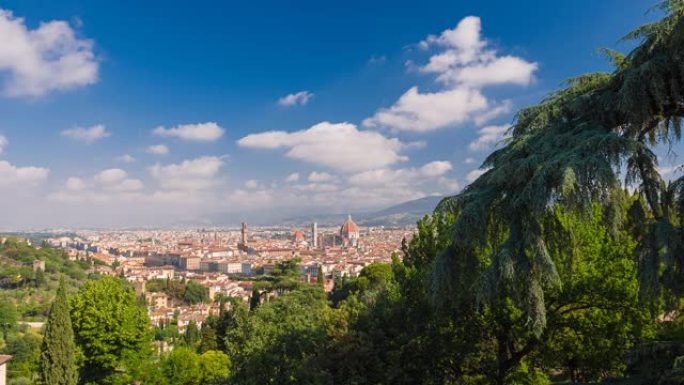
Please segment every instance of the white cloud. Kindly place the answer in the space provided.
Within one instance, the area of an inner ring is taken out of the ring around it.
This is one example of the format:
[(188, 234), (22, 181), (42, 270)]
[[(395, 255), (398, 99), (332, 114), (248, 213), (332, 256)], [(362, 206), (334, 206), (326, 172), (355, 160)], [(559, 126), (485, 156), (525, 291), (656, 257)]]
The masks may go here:
[(9, 143), (9, 142), (5, 136), (1, 135), (0, 136), (0, 154), (2, 154)]
[(352, 185), (359, 186), (393, 186), (398, 188), (403, 186), (415, 184), (419, 182), (440, 177), (452, 170), (452, 166), (450, 162), (446, 161), (434, 161), (424, 165), (419, 168), (387, 169), (376, 169), (362, 172), (350, 176), (349, 181)]
[(491, 105), (478, 89), (463, 87), (431, 93), (420, 93), (417, 87), (413, 87), (404, 93), (392, 107), (380, 110), (372, 117), (368, 118), (363, 121), (364, 126), (371, 127), (388, 127), (395, 130), (425, 132), (461, 123), (474, 118), (476, 114), (485, 112)]
[(28, 185), (36, 185), (42, 182), (47, 178), (49, 171), (47, 168), (35, 167), (18, 167), (6, 161), (0, 161), (0, 187), (16, 187)]
[(387, 57), (383, 55), (378, 56), (372, 55), (368, 62), (371, 65), (382, 65), (387, 61)]
[(216, 176), (223, 164), (223, 160), (219, 157), (213, 156), (207, 156), (194, 159), (185, 160), (178, 164), (163, 165), (157, 164), (148, 169), (153, 178), (156, 179), (162, 188), (170, 190), (198, 190), (205, 189), (214, 185)]
[(385, 167), (409, 159), (398, 153), (406, 146), (396, 138), (388, 138), (376, 132), (358, 130), (355, 125), (348, 123), (337, 123), (321, 122), (307, 129), (290, 133), (283, 131), (272, 131), (249, 135), (240, 139), (238, 143), (241, 147), (270, 149), (287, 148), (286, 156), (319, 165), (323, 165), (344, 172), (357, 172), (377, 168)]
[(258, 181), (256, 180), (250, 179), (252, 180), (247, 180), (245, 183), (245, 187), (249, 189), (256, 189), (258, 186)]
[(157, 144), (159, 145), (151, 145), (146, 148), (146, 152), (151, 154), (158, 155), (165, 155), (169, 153), (169, 149), (166, 145), (162, 144)]
[(676, 164), (678, 165), (664, 166), (657, 167), (658, 172), (660, 173), (662, 177), (666, 179), (670, 179), (676, 175), (676, 174), (680, 174), (684, 169), (684, 164)]
[(431, 177), (440, 176), (452, 170), (452, 166), (450, 162), (446, 161), (435, 161), (428, 163), (423, 166), (419, 169), (420, 174), (427, 177)]
[(467, 158), (462, 162), (465, 164), (472, 164), (476, 162), (475, 158), (469, 157)]
[(299, 180), (300, 176), (300, 174), (298, 173), (292, 173), (288, 175), (285, 180), (287, 181), (285, 182), (296, 182)]
[(118, 183), (124, 180), (128, 176), (127, 172), (121, 169), (116, 168), (107, 169), (102, 171), (94, 176), (94, 180), (99, 183), (103, 185), (109, 185)]
[[(97, 186), (94, 186), (106, 191), (115, 191), (124, 192), (137, 191), (143, 189), (144, 185), (143, 182), (138, 179), (129, 178), (127, 172), (121, 169), (115, 168), (107, 169), (100, 172), (93, 177), (93, 180)], [(69, 187), (69, 180), (67, 180), (67, 187)]]
[(443, 51), (431, 57), (428, 63), (419, 69), (424, 72), (437, 74), (437, 80), (443, 83), (479, 87), (496, 84), (505, 84), (526, 85), (531, 82), (538, 65), (514, 56), (497, 56), (496, 50), (487, 48), (488, 42), (481, 37), (481, 21), (479, 17), (469, 16), (461, 20), (455, 28), (444, 30), (440, 36), (432, 35), (420, 43), (422, 47), (427, 48), (434, 46), (443, 47)]
[(324, 172), (317, 172), (315, 171), (310, 173), (307, 179), (311, 182), (322, 182), (329, 181), (333, 179), (333, 177), (331, 174)]
[(205, 122), (207, 123), (189, 124), (180, 125), (168, 129), (161, 126), (153, 130), (153, 134), (162, 137), (175, 137), (183, 140), (196, 141), (205, 141), (205, 142), (217, 140), (222, 137), (225, 131), (216, 122)]
[(295, 93), (289, 94), (283, 97), (282, 96), (278, 101), (279, 106), (289, 107), (299, 105), (303, 106), (307, 104), (314, 95), (314, 94), (308, 91), (301, 91)]
[(82, 179), (78, 177), (69, 177), (66, 182), (65, 185), (67, 190), (76, 192), (84, 190), (86, 187), (86, 182)]
[(427, 64), (417, 67), (420, 72), (433, 74), (443, 88), (437, 91), (421, 93), (415, 86), (406, 91), (392, 107), (379, 109), (372, 117), (363, 120), (366, 127), (385, 127), (395, 130), (423, 132), (454, 126), (470, 121), (479, 125), (499, 115), (510, 111), (511, 105), (510, 100), (499, 103), (491, 100), (482, 93), (483, 87), (500, 84), (527, 85), (533, 80), (533, 75), (538, 65), (514, 56), (498, 56), (496, 51), (488, 48), (488, 42), (480, 36), (481, 25), (479, 17), (465, 17), (454, 29), (445, 30), (440, 36), (430, 35), (418, 45), (422, 48), (440, 47), (441, 51), (431, 56)]
[(472, 183), (482, 175), (488, 171), (490, 169), (476, 169), (471, 171), (466, 175), (466, 179), (468, 183)]
[(62, 130), (61, 135), (69, 138), (89, 144), (101, 139), (111, 136), (111, 133), (106, 130), (105, 126), (101, 124), (99, 124), (89, 127), (78, 127), (70, 129)]
[(15, 17), (11, 11), (0, 9), (0, 35), (2, 39), (0, 46), (0, 78), (2, 82), (3, 93), (9, 96), (39, 96), (55, 90), (67, 90), (95, 83), (98, 77), (98, 63), (93, 52), (93, 41), (79, 38), (66, 21), (56, 21), (42, 22), (37, 29), (30, 29), (26, 26), (23, 18)]
[(482, 127), (478, 132), (479, 135), (477, 139), (469, 144), (469, 149), (473, 151), (478, 151), (488, 149), (494, 146), (506, 138), (510, 125), (500, 125), (496, 126), (490, 126)]
[(138, 179), (135, 179), (127, 178), (114, 188), (115, 190), (126, 191), (136, 191), (140, 190), (144, 188), (144, 185), (142, 181)]
[(123, 154), (125, 155), (118, 156), (116, 159), (117, 161), (125, 163), (133, 163), (137, 160), (134, 157), (129, 154)]

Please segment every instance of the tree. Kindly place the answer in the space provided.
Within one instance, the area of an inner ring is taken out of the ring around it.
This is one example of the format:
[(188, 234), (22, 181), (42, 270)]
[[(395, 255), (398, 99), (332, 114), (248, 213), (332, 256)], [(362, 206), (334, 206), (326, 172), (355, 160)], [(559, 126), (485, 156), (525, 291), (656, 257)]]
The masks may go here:
[(204, 303), (209, 301), (209, 294), (207, 288), (193, 281), (187, 281), (185, 288), (185, 292), (183, 296), (184, 300), (189, 304)]
[(76, 385), (78, 378), (78, 370), (76, 362), (76, 350), (72, 325), (64, 278), (62, 277), (58, 286), (56, 297), (51, 307), (50, 312), (45, 328), (41, 352), (40, 369), (41, 379), (45, 384), (66, 385)]
[(200, 344), (198, 349), (199, 353), (204, 353), (211, 350), (217, 350), (218, 348), (216, 331), (215, 326), (218, 321), (215, 317), (208, 317), (202, 324), (200, 332)]
[(197, 342), (199, 341), (200, 337), (200, 333), (197, 324), (194, 320), (190, 320), (186, 326), (184, 337), (185, 343), (190, 347), (194, 347)]
[(232, 317), (226, 316), (226, 321), (232, 325), (226, 328), (226, 333), (222, 336), (225, 341), (227, 354), (231, 359), (232, 367), (231, 382), (237, 384), (271, 384), (331, 383), (324, 381), (327, 377), (324, 371), (317, 370), (317, 358), (321, 346), (325, 346), (327, 335), (323, 324), (328, 308), (324, 293), (316, 286), (306, 285), (297, 290), (291, 291), (259, 306), (247, 314), (238, 306)]
[(0, 302), (0, 329), (4, 334), (15, 328), (18, 318), (16, 307), (13, 303), (5, 302)]
[(318, 267), (317, 276), (317, 284), (321, 286), (324, 286), (325, 284), (325, 277), (322, 266), (320, 266)]
[(201, 354), (199, 361), (202, 375), (202, 385), (213, 385), (221, 383), (229, 378), (231, 366), (230, 359), (227, 355), (222, 352), (214, 350), (210, 350)]
[(170, 385), (200, 385), (202, 378), (199, 356), (191, 349), (186, 347), (177, 347), (166, 356), (162, 363), (163, 372)]
[(123, 282), (117, 278), (107, 276), (95, 281), (88, 281), (71, 300), (71, 314), (76, 344), (81, 354), (80, 360), (81, 364), (80, 378), (84, 382), (106, 383), (116, 372), (125, 371), (139, 360), (145, 360), (151, 353), (151, 344), (152, 334), (146, 309), (139, 304), (133, 290), (124, 286)]
[(222, 383), (229, 378), (230, 370), (230, 360), (227, 355), (219, 351), (211, 350), (199, 355), (194, 351), (187, 347), (177, 347), (173, 351), (166, 355), (162, 361), (162, 370), (166, 379), (168, 380), (169, 385), (217, 385)]

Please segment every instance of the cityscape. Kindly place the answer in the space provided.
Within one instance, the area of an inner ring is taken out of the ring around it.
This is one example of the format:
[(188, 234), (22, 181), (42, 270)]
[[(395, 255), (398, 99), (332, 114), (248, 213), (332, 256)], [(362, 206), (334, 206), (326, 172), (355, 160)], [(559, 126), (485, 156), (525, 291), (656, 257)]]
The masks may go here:
[[(414, 227), (394, 228), (359, 228), (350, 215), (339, 227), (319, 227), (315, 221), (306, 229), (296, 229), (259, 227), (250, 229), (246, 222), (238, 229), (160, 230), (122, 231), (78, 231), (75, 237), (46, 238), (45, 242), (50, 247), (64, 250), (70, 259), (100, 261), (93, 269), (102, 274), (121, 276), (133, 284), (138, 295), (145, 298), (151, 322), (156, 326), (175, 319), (180, 333), (184, 333), (188, 322), (192, 320), (200, 327), (207, 316), (219, 314), (219, 296), (238, 298), (249, 304), (254, 288), (250, 278), (270, 275), (276, 263), (298, 259), (301, 280), (309, 283), (324, 282), (326, 291), (331, 291), (336, 278), (356, 278), (364, 267), (372, 263), (390, 263), (393, 256), (399, 258), (402, 244), (409, 241), (414, 231)], [(145, 283), (149, 280), (190, 280), (206, 288), (210, 300), (208, 304), (188, 305), (180, 301), (175, 301), (163, 293), (147, 291)]]
[(85, 1), (3, 0), (0, 6), (0, 385), (684, 385), (684, 115), (684, 0), (519, 1), (489, 0), (258, 1), (174, 0)]

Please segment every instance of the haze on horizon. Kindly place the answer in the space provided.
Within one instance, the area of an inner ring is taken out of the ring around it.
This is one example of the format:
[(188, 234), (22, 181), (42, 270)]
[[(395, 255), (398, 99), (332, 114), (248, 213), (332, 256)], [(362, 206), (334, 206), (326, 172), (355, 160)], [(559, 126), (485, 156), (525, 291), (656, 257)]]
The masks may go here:
[[(0, 11), (0, 159), (1, 229), (68, 227), (118, 227), (234, 224), (250, 219), (261, 223), (299, 215), (369, 212), (425, 196), (454, 194), (480, 175), (482, 161), (504, 138), (517, 109), (538, 101), (573, 74), (610, 69), (608, 61), (595, 52), (599, 46), (628, 50), (613, 39), (659, 15), (643, 13), (644, 2), (611, 0), (599, 3), (570, 1), (514, 3), (496, 0), (482, 5), (464, 1), (427, 1), (417, 6), (407, 2), (347, 2), (335, 6), (316, 2), (222, 5), (199, 0), (190, 9), (179, 2), (120, 2), (95, 5), (72, 1), (47, 4), (36, 0), (5, 1)], [(663, 175), (676, 174), (678, 145), (660, 158)]]

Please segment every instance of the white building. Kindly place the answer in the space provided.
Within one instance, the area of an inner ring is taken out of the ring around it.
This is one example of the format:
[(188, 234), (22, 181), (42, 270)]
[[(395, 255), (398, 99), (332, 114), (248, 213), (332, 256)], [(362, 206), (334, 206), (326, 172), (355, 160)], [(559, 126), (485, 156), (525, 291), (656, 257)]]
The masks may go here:
[(12, 358), (12, 356), (8, 355), (0, 355), (0, 385), (6, 385), (7, 368), (7, 364)]

